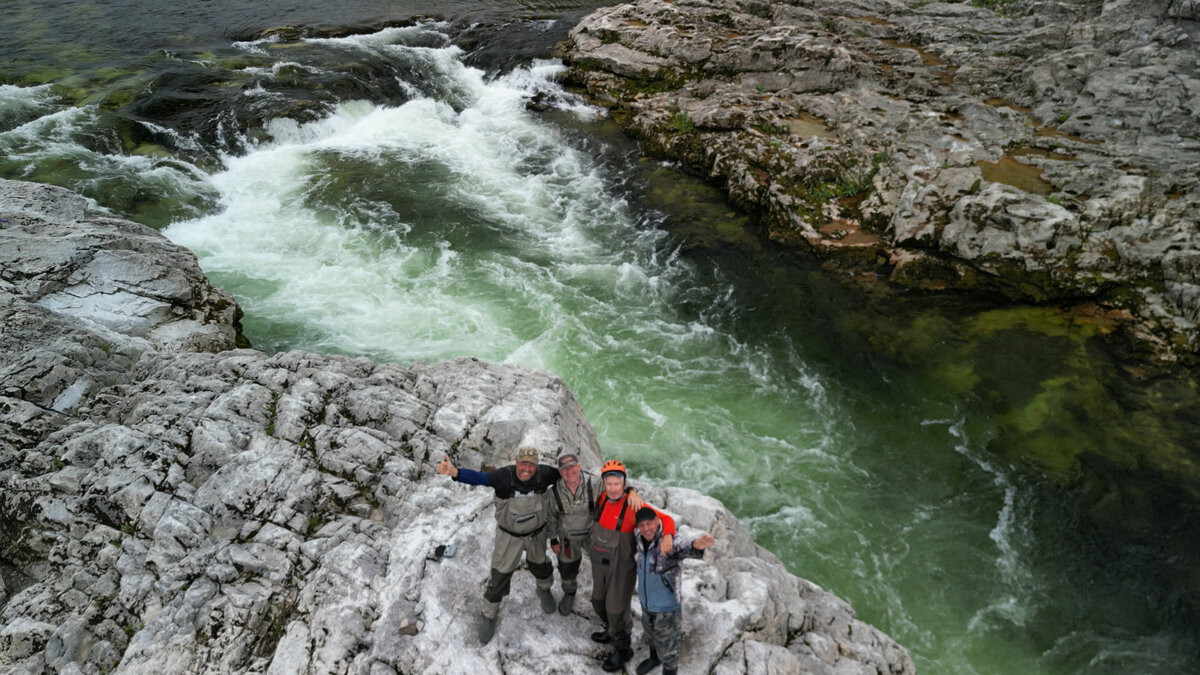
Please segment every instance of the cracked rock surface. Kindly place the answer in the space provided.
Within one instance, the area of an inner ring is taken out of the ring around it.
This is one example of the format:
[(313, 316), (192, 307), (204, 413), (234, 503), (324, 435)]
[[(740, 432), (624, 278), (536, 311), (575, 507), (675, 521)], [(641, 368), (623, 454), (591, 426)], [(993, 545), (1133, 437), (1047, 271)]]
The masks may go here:
[(1017, 0), (982, 3), (918, 0), (639, 0), (599, 10), (581, 20), (560, 49), (574, 83), (581, 85), (653, 153), (668, 157), (725, 188), (733, 202), (762, 217), (773, 239), (819, 255), (861, 282), (886, 281), (891, 288), (927, 291), (964, 290), (1017, 302), (1071, 304), (1098, 300), (1117, 324), (1115, 331), (1156, 363), (1195, 362), (1200, 346), (1200, 148), (1200, 4), (1192, 0)]
[[(466, 359), (404, 367), (357, 358), (291, 352), (273, 355), (235, 347), (237, 305), (202, 276), (192, 255), (150, 230), (91, 211), (84, 200), (56, 188), (0, 182), (0, 373), (0, 671), (25, 673), (572, 673), (596, 668), (605, 651), (587, 639), (594, 619), (582, 598), (571, 616), (542, 615), (529, 574), (517, 572), (494, 641), (482, 648), (474, 636), (494, 528), (491, 492), (454, 483), (434, 470), (443, 455), (474, 469), (506, 463), (517, 444), (536, 444), (547, 462), (562, 448), (573, 448), (593, 471), (601, 461), (595, 434), (563, 381), (545, 372)], [(647, 499), (676, 515), (684, 535), (711, 532), (719, 541), (703, 561), (688, 561), (685, 573), (685, 630), (681, 673), (915, 673), (907, 652), (830, 593), (787, 572), (719, 502), (691, 490), (642, 486)], [(439, 544), (456, 544), (456, 556), (438, 559), (430, 554)], [(590, 588), (590, 568), (583, 565), (582, 589)]]

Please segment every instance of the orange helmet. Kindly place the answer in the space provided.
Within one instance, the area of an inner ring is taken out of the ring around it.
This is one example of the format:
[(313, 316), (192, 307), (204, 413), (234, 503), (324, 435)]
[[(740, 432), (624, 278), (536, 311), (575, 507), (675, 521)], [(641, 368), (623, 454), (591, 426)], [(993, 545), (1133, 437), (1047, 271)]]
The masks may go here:
[(617, 460), (607, 460), (602, 467), (601, 472), (602, 477), (611, 472), (619, 472), (623, 478), (627, 476), (626, 466), (621, 462)]

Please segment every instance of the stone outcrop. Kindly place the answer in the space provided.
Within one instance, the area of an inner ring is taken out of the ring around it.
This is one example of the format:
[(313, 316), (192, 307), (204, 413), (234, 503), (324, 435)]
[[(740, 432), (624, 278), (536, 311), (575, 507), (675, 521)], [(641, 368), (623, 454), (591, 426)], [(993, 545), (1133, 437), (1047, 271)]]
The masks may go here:
[(762, 216), (773, 239), (817, 253), (858, 280), (926, 291), (967, 290), (1017, 302), (1098, 303), (1105, 326), (1157, 363), (1194, 362), (1200, 343), (1200, 189), (1200, 70), (1197, 66), (1198, 3), (1184, 0), (999, 0), (978, 3), (886, 0), (640, 0), (597, 11), (580, 21), (560, 49), (573, 82), (582, 85), (653, 153), (681, 160), (688, 169), (724, 186), (734, 202)]
[[(561, 380), (544, 372), (465, 359), (404, 367), (357, 358), (291, 352), (273, 355), (235, 347), (237, 308), (230, 297), (206, 282), (193, 256), (148, 229), (94, 212), (83, 199), (59, 189), (0, 182), (0, 306), (4, 311), (0, 364), (0, 671), (86, 673), (482, 673), (578, 672), (596, 667), (602, 652), (587, 637), (590, 619), (582, 601), (573, 616), (542, 615), (529, 574), (517, 574), (494, 641), (482, 648), (473, 637), (493, 532), (491, 492), (453, 483), (434, 471), (444, 454), (469, 467), (501, 464), (517, 444), (533, 443), (548, 460), (561, 447), (575, 448), (592, 468), (600, 461), (600, 447), (576, 400)], [(644, 494), (679, 517), (684, 533), (712, 532), (719, 542), (703, 561), (689, 561), (685, 575), (686, 637), (680, 670), (690, 673), (913, 673), (908, 653), (831, 594), (787, 572), (719, 502), (687, 489), (649, 487)], [(457, 546), (453, 558), (433, 555), (441, 543)]]

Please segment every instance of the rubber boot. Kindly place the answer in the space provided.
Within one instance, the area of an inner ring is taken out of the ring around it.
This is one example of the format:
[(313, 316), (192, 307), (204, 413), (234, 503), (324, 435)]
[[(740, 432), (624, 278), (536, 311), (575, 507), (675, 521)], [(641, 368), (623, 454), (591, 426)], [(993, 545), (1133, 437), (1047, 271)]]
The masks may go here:
[(602, 670), (606, 672), (616, 672), (622, 670), (623, 666), (632, 656), (632, 652), (614, 648), (614, 649), (602, 666)]
[(661, 675), (676, 675), (678, 669), (674, 668), (670, 668), (664, 667)]
[(494, 635), (496, 627), (497, 619), (485, 616), (482, 616), (478, 627), (478, 638), (481, 644), (485, 645), (490, 642)]
[(590, 637), (592, 641), (603, 644), (609, 644), (612, 640), (610, 633), (609, 635), (608, 624), (602, 624), (600, 631), (593, 632)]
[(547, 614), (554, 613), (556, 606), (555, 600), (551, 591), (549, 588), (538, 588), (536, 591), (537, 597), (539, 598), (543, 612)]
[(569, 593), (565, 593), (558, 604), (558, 611), (561, 615), (566, 616), (570, 615), (573, 611), (575, 599), (575, 593), (571, 592)]
[[(636, 673), (639, 675), (645, 675), (661, 664), (655, 649), (651, 646), (648, 658), (640, 662), (636, 668)], [(667, 671), (664, 668), (664, 673)]]

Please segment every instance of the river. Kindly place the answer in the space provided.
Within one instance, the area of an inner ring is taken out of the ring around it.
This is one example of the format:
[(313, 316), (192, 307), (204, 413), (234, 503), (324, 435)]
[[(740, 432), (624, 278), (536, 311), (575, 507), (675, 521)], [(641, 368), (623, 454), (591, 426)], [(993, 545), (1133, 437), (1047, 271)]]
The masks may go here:
[[(831, 281), (815, 263), (774, 248), (714, 190), (646, 158), (599, 111), (560, 87), (551, 48), (597, 2), (455, 3), (288, 0), (191, 2), (14, 0), (0, 29), (0, 176), (64, 185), (193, 249), (209, 277), (235, 295), (246, 312), (245, 332), (256, 347), (270, 352), (296, 348), (408, 363), (466, 355), (548, 369), (564, 378), (583, 406), (608, 456), (625, 459), (636, 479), (698, 488), (722, 499), (791, 570), (850, 601), (863, 619), (885, 630), (910, 650), (921, 673), (1197, 673), (1195, 628), (1164, 578), (1175, 549), (1138, 550), (1079, 527), (1077, 496), (1032, 464), (994, 450), (1004, 432), (991, 405), (945, 385), (962, 367), (951, 326), (967, 317), (1011, 326), (988, 346), (996, 356), (979, 369), (1012, 390), (1036, 386), (1041, 377), (1011, 365), (1014, 358), (1052, 368), (1061, 351), (1072, 359), (1087, 335), (1046, 335), (1023, 328), (1039, 310), (985, 312), (929, 303), (890, 310)], [(944, 353), (939, 363), (913, 364), (897, 353)], [(1088, 368), (1112, 367), (1094, 354)]]

